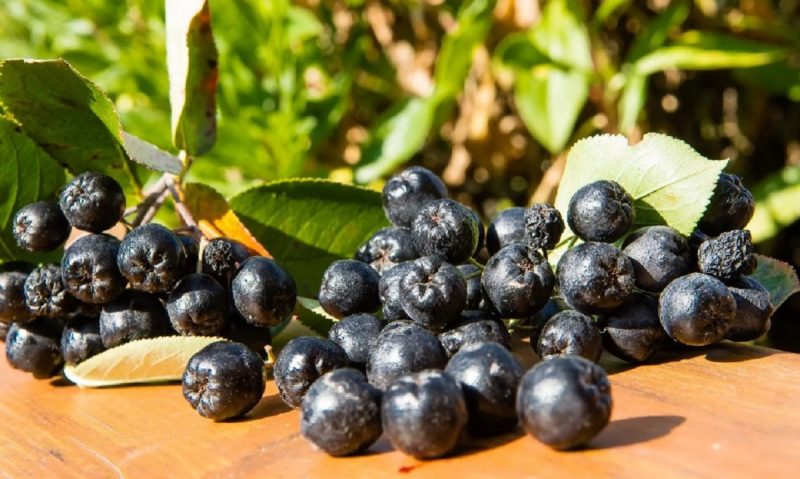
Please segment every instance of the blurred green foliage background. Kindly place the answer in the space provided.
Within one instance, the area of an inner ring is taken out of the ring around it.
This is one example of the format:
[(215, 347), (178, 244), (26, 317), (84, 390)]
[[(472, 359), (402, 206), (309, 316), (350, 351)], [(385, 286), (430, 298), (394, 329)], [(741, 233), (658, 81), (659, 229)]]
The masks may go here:
[[(497, 1), (305, 0), (211, 0), (212, 22), (220, 58), (218, 139), (214, 150), (193, 165), (189, 179), (207, 183), (229, 196), (260, 182), (295, 176), (325, 177), (379, 188), (386, 176), (411, 161), (440, 173), (457, 199), (474, 207), (488, 220), (505, 207), (553, 199), (567, 150), (576, 139), (596, 133), (623, 133), (636, 142), (644, 132), (659, 131), (683, 139), (708, 158), (731, 158), (730, 171), (742, 176), (759, 201), (751, 227), (760, 251), (800, 265), (800, 0), (501, 0)], [(0, 5), (0, 58), (63, 58), (111, 95), (126, 130), (167, 150), (171, 146), (163, 0), (4, 0)], [(787, 319), (800, 313), (800, 301), (796, 297), (775, 319), (773, 340), (778, 346), (792, 327), (800, 338), (798, 322)]]

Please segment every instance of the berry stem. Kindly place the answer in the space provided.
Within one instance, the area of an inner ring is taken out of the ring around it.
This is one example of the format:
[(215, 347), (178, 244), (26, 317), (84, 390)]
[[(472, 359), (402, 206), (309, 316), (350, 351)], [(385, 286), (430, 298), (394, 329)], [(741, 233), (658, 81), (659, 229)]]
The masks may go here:
[(468, 259), (469, 263), (475, 266), (481, 270), (482, 272), (484, 269), (484, 265), (479, 262), (475, 259), (471, 257)]
[(136, 212), (137, 214), (133, 221), (130, 223), (132, 227), (136, 227), (151, 220), (155, 215), (165, 199), (165, 193), (167, 189), (167, 183), (169, 174), (165, 173), (152, 187), (148, 188), (145, 199), (138, 205), (125, 211), (125, 216), (129, 215)]
[(183, 202), (181, 198), (182, 196), (182, 191), (179, 191), (180, 187), (177, 182), (177, 177), (168, 182), (168, 191), (171, 193), (173, 201), (175, 205), (176, 211), (185, 225), (185, 226), (199, 230), (197, 223), (195, 219), (190, 211)]

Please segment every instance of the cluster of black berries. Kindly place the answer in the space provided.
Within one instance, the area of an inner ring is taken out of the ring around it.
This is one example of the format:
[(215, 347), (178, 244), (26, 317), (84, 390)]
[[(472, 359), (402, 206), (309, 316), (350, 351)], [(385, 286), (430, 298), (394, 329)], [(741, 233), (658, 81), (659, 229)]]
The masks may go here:
[[(585, 444), (607, 424), (611, 408), (610, 386), (603, 368), (579, 356), (566, 356), (547, 361), (527, 372), (510, 350), (511, 337), (504, 320), (531, 317), (549, 302), (556, 280), (545, 254), (557, 244), (565, 226), (558, 211), (548, 205), (536, 205), (508, 222), (504, 214), (486, 233), (490, 258), (485, 268), (472, 259), (483, 247), (484, 229), (475, 212), (450, 198), (442, 181), (426, 168), (412, 167), (389, 179), (383, 191), (384, 209), (393, 226), (378, 231), (357, 252), (354, 260), (335, 261), (324, 273), (317, 300), (326, 312), (339, 319), (326, 338), (300, 337), (289, 341), (276, 360), (274, 371), (276, 386), (283, 400), (293, 408), (302, 408), (302, 434), (323, 451), (336, 456), (356, 453), (369, 447), (383, 433), (397, 449), (419, 458), (436, 458), (454, 451), (463, 435), (484, 436), (506, 432), (521, 424), (533, 435), (553, 447), (564, 450)], [(516, 221), (523, 226), (522, 232), (506, 224)]]
[(115, 180), (99, 173), (88, 172), (75, 177), (62, 191), (58, 202), (39, 202), (20, 208), (13, 221), (13, 233), (20, 247), (30, 251), (51, 251), (62, 245), (74, 229), (86, 232), (66, 247), (60, 264), (31, 265), (16, 263), (5, 264), (0, 275), (0, 324), (6, 330), (6, 357), (12, 366), (32, 373), (36, 378), (46, 378), (58, 373), (64, 363), (77, 364), (105, 350), (134, 340), (172, 335), (220, 336), (246, 344), (263, 368), (263, 362), (253, 351), (265, 354), (264, 347), (271, 342), (270, 327), (289, 319), (295, 305), (296, 287), (293, 278), (270, 259), (258, 256), (237, 241), (221, 238), (200, 242), (198, 237), (176, 233), (160, 225), (151, 223), (132, 228), (121, 241), (103, 232), (121, 221), (125, 207), (124, 191)]

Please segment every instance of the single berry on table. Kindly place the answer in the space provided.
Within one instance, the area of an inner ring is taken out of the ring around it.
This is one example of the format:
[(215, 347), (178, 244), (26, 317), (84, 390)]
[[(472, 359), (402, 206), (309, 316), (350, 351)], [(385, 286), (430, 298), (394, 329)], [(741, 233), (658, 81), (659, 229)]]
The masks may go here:
[(413, 166), (404, 170), (387, 181), (382, 191), (383, 206), (386, 216), (395, 226), (410, 227), (419, 209), (432, 200), (448, 198), (447, 188), (438, 176), (424, 167)]
[(167, 292), (171, 290), (183, 274), (185, 267), (185, 253), (182, 243), (172, 231), (158, 224), (150, 223), (133, 229), (121, 242), (117, 262), (120, 271), (128, 280), (132, 289), (153, 293)]
[(110, 228), (120, 221), (124, 213), (126, 202), (124, 193), (118, 182), (109, 176), (95, 172), (84, 172), (76, 177), (64, 187), (59, 198), (60, 207), (69, 223), (74, 227), (81, 230), (96, 233), (100, 233)]
[(490, 258), (486, 265), (482, 275), (481, 281), (483, 293), (493, 309), (503, 318), (520, 318), (530, 316), (542, 308), (548, 301), (555, 285), (555, 277), (548, 261), (537, 251), (519, 243), (514, 243), (503, 248)]
[(536, 352), (543, 359), (551, 359), (556, 357), (572, 355), (580, 356), (594, 362), (598, 362), (603, 351), (603, 346), (601, 333), (591, 318), (577, 311), (566, 310), (558, 313), (551, 317), (543, 327), (536, 345)]
[(570, 200), (567, 215), (567, 222), (570, 228), (577, 236), (586, 241), (607, 242), (613, 242), (622, 237), (634, 224), (635, 210), (632, 197), (626, 192), (622, 186), (613, 181), (600, 180), (588, 184), (577, 190)]
[(324, 374), (335, 369), (342, 368), (348, 366), (346, 353), (335, 343), (330, 340), (307, 336), (302, 336), (291, 339), (284, 347), (277, 358), (273, 372), (276, 386), (281, 397), (286, 404), (293, 408), (298, 408), (302, 405), (303, 399), (311, 385)]
[(445, 372), (451, 375), (460, 385), (464, 395), (469, 416), (468, 429), (478, 435), (503, 433), (513, 429), (517, 423), (517, 416), (515, 406), (516, 396), (519, 383), (525, 371), (519, 362), (509, 350), (499, 344), (490, 342), (468, 344), (452, 357), (445, 368)]
[(199, 414), (215, 421), (222, 421), (243, 416), (257, 405), (264, 393), (266, 380), (266, 371), (262, 359), (243, 344), (234, 342), (220, 341), (208, 345), (191, 357), (184, 372), (182, 380), (184, 397)]
[(74, 241), (66, 250), (61, 262), (62, 280), (68, 291), (74, 296), (82, 301), (93, 304), (106, 304), (120, 295), (127, 285), (127, 280), (119, 270), (117, 263), (120, 241), (112, 236), (104, 234), (90, 234), (81, 237)]
[(382, 391), (369, 384), (362, 372), (351, 368), (341, 368), (326, 373), (313, 383), (306, 394), (302, 404), (301, 429), (302, 435), (320, 449), (333, 456), (344, 456), (360, 452), (366, 449), (378, 439), (382, 433), (381, 414)]
[(443, 456), (453, 451), (458, 443), (469, 419), (463, 394), (459, 385), (450, 375), (440, 371), (424, 371), (403, 376), (394, 381), (384, 394), (382, 405), (382, 420), (384, 432), (395, 448), (418, 459), (430, 459)]
[(223, 330), (226, 323), (227, 303), (225, 290), (214, 278), (206, 274), (198, 273), (193, 273), (180, 280), (169, 294), (166, 301), (166, 309), (173, 328), (182, 335), (197, 336), (218, 336)]
[(6, 359), (13, 368), (28, 372), (38, 379), (44, 379), (49, 378), (58, 373), (64, 363), (60, 348), (60, 341), (64, 322), (58, 319), (44, 318), (38, 318), (34, 321), (24, 324), (14, 323), (10, 327), (6, 337)]
[(440, 331), (464, 309), (467, 297), (466, 282), (462, 273), (455, 267), (436, 258), (422, 257), (412, 262), (399, 283), (400, 303), (407, 316), (424, 327), (432, 331)]
[(236, 309), (247, 322), (253, 325), (262, 327), (275, 326), (289, 319), (296, 304), (297, 292), (296, 284), (292, 276), (283, 269), (273, 260), (262, 257), (250, 257), (242, 264), (231, 285), (231, 291)]
[(318, 296), (319, 303), (326, 312), (337, 318), (343, 317), (358, 313), (372, 313), (380, 307), (379, 290), (380, 277), (376, 271), (367, 264), (356, 260), (339, 260), (332, 263), (324, 272)]
[(68, 238), (71, 230), (68, 222), (57, 204), (45, 201), (41, 201), (24, 206), (18, 210), (13, 219), (13, 234), (18, 246), (26, 251), (41, 252), (51, 251), (62, 245)]
[(578, 356), (567, 356), (541, 362), (525, 374), (521, 381), (517, 395), (517, 411), (520, 422), (526, 431), (540, 441), (557, 450), (573, 449), (585, 445), (605, 427), (611, 414), (612, 402), (609, 380), (604, 370), (594, 363)]

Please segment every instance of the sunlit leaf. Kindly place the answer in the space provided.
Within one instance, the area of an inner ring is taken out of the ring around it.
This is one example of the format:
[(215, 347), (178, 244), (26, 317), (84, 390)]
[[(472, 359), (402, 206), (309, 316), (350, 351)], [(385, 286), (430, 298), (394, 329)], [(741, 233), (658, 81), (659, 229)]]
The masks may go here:
[(770, 301), (775, 309), (777, 308), (792, 295), (800, 290), (800, 284), (795, 269), (790, 265), (782, 261), (762, 255), (757, 255), (757, 267), (755, 272), (751, 276), (758, 280), (770, 292)]
[(306, 326), (322, 336), (326, 336), (329, 330), (338, 320), (324, 311), (324, 310), (316, 299), (298, 296), (297, 301), (300, 307), (296, 309), (298, 320)]
[(752, 192), (756, 201), (755, 213), (748, 226), (751, 231), (754, 242), (760, 242), (772, 238), (783, 228), (800, 219), (800, 166), (788, 166), (766, 178), (752, 188)]
[(183, 168), (180, 159), (139, 138), (127, 132), (123, 132), (124, 146), (126, 151), (131, 159), (152, 169), (173, 174), (180, 174)]

